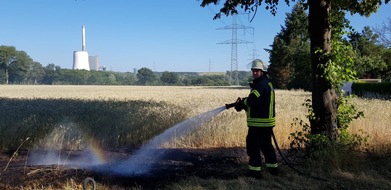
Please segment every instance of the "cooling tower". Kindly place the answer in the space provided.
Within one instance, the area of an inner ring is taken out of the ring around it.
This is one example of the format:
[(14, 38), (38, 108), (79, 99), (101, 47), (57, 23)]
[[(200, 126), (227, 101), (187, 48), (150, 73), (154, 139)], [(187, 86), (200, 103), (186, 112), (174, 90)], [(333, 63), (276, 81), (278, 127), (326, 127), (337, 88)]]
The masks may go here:
[(86, 27), (82, 26), (82, 51), (74, 51), (73, 60), (73, 69), (86, 70), (90, 70), (89, 63), (89, 58), (87, 50), (86, 52), (85, 43), (85, 28)]
[(99, 56), (89, 56), (89, 64), (90, 70), (98, 71), (100, 66), (99, 61)]
[(74, 69), (83, 70), (90, 70), (89, 65), (89, 59), (88, 52), (84, 51), (74, 51), (73, 68)]

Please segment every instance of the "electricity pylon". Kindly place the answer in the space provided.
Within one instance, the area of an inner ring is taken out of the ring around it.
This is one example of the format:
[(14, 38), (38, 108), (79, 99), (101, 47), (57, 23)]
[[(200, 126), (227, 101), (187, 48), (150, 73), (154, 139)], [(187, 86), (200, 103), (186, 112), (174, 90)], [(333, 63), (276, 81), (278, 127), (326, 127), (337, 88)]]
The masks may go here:
[(233, 19), (233, 21), (232, 25), (227, 26), (220, 28), (216, 29), (219, 30), (224, 30), (231, 29), (232, 31), (232, 38), (229, 40), (227, 40), (216, 44), (231, 44), (231, 70), (229, 78), (229, 84), (232, 85), (239, 85), (238, 70), (237, 50), (237, 44), (252, 43), (252, 42), (237, 39), (237, 31), (238, 29), (242, 29), (253, 28), (251, 27), (244, 26), (242, 25), (238, 25), (236, 19), (236, 15), (232, 15)]

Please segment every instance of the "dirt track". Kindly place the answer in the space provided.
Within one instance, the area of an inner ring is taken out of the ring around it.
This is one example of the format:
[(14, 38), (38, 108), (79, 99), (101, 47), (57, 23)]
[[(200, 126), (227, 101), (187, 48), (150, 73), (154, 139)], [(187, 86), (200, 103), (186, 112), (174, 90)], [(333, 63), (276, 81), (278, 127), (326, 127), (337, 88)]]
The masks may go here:
[(164, 187), (167, 183), (171, 183), (189, 176), (196, 176), (202, 178), (233, 179), (244, 175), (242, 172), (247, 160), (244, 148), (220, 148), (218, 149), (173, 149), (167, 150), (164, 157), (157, 164), (153, 166), (150, 173), (140, 176), (123, 176), (107, 172), (94, 171), (94, 169), (82, 169), (74, 167), (58, 166), (54, 165), (50, 166), (32, 166), (27, 163), (28, 156), (26, 152), (21, 152), (17, 157), (13, 158), (7, 168), (5, 168), (12, 155), (4, 153), (0, 154), (0, 189), (19, 189), (22, 187), (41, 187), (50, 186), (58, 188), (62, 187), (72, 179), (77, 184), (82, 185), (84, 179), (91, 176), (96, 182), (108, 186), (112, 185), (122, 187), (140, 186), (146, 189)]

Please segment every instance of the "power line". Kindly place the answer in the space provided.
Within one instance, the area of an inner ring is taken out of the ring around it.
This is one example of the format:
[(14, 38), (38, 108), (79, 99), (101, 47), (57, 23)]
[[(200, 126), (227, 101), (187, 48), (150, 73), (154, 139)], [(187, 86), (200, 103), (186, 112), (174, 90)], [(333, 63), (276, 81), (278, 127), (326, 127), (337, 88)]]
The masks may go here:
[[(250, 63), (253, 59), (254, 60), (260, 55), (257, 52), (255, 41), (254, 34), (255, 36), (255, 31), (254, 27), (249, 27), (244, 30), (244, 36), (245, 40), (247, 38), (246, 33), (250, 34), (250, 39), (248, 40), (254, 42), (253, 44), (252, 42), (252, 47), (248, 47), (250, 46), (247, 44), (246, 45), (247, 50), (249, 53), (250, 58), (249, 59)], [(238, 18), (240, 23), (243, 24), (242, 19), (241, 20), (239, 16)], [(244, 14), (249, 16), (249, 14), (248, 13)], [(249, 19), (248, 17), (247, 19)]]
[(227, 40), (216, 44), (231, 44), (231, 70), (229, 78), (229, 84), (232, 85), (239, 85), (238, 70), (237, 50), (237, 44), (252, 43), (254, 42), (251, 42), (247, 41), (238, 39), (237, 36), (237, 31), (238, 29), (242, 29), (253, 28), (246, 26), (237, 24), (236, 15), (232, 15), (233, 21), (232, 25), (224, 26), (226, 27), (219, 28), (216, 30), (228, 30), (228, 29), (232, 31), (232, 38), (229, 40)]
[[(216, 15), (217, 14), (216, 11), (212, 10), (213, 9), (209, 6), (207, 6), (210, 11), (213, 15)], [(221, 19), (216, 19), (219, 20), (221, 22), (222, 22), (223, 25), (228, 25)]]

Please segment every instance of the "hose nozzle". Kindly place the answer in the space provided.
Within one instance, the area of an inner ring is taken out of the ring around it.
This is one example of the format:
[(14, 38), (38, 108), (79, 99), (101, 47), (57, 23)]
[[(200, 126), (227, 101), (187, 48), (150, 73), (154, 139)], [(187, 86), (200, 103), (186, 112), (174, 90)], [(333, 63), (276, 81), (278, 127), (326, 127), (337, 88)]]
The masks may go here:
[(238, 99), (234, 102), (229, 104), (225, 104), (226, 109), (227, 109), (234, 107), (240, 100), (241, 102), (241, 98), (239, 96)]
[(225, 104), (225, 108), (228, 109), (229, 109), (235, 106), (236, 102), (228, 104)]

